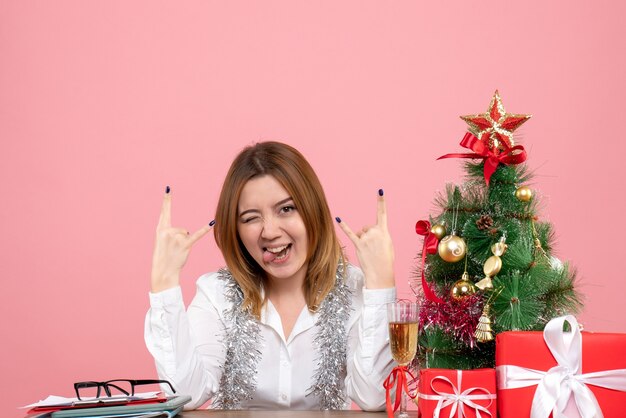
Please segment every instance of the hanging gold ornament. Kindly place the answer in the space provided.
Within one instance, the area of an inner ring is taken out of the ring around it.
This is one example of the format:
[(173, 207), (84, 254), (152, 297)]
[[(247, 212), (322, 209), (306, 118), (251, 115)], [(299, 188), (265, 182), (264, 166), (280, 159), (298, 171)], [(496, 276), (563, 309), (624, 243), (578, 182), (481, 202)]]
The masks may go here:
[(500, 257), (494, 255), (488, 258), (484, 265), (483, 270), (486, 277), (476, 283), (476, 287), (482, 290), (492, 289), (493, 287), (492, 279), (500, 270), (502, 266), (502, 262)]
[(501, 256), (504, 254), (508, 247), (506, 243), (505, 242), (505, 237), (501, 237), (501, 239), (497, 242), (492, 245), (491, 248), (492, 253), (496, 256)]
[(534, 241), (533, 258), (534, 262), (538, 261), (545, 262), (549, 262), (549, 258), (546, 252), (543, 248), (537, 232), (534, 219), (531, 219), (532, 232)]
[(431, 231), (437, 238), (439, 240), (441, 240), (446, 234), (446, 229), (444, 225), (442, 224), (436, 224), (432, 226)]
[(489, 257), (484, 264), (483, 269), (485, 276), (486, 277), (476, 283), (476, 287), (482, 290), (493, 289), (492, 278), (499, 273), (502, 267), (502, 261), (500, 256), (504, 254), (507, 248), (504, 235), (500, 240), (500, 241), (492, 245), (491, 249), (493, 256)]
[(444, 237), (440, 242), (438, 246), (438, 254), (444, 261), (449, 262), (457, 262), (463, 259), (466, 253), (466, 244), (464, 240), (460, 237), (453, 234)]
[(451, 297), (456, 300), (460, 300), (466, 297), (473, 295), (476, 291), (474, 284), (469, 280), (469, 276), (467, 272), (464, 272), (461, 279), (459, 281), (455, 282), (451, 289)]
[(482, 343), (494, 340), (493, 331), (491, 327), (492, 323), (490, 315), (490, 308), (489, 304), (485, 304), (484, 308), (480, 317), (478, 323), (474, 336), (476, 337), (477, 341)]
[(529, 202), (532, 198), (533, 197), (533, 193), (532, 189), (527, 186), (521, 186), (515, 191), (515, 195), (518, 200), (522, 202)]

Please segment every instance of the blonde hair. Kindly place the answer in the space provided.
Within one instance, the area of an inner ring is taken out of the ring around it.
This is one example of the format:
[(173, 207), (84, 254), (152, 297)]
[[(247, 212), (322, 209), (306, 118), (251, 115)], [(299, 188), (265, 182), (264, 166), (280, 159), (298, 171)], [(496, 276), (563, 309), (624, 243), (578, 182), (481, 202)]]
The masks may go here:
[(266, 280), (265, 272), (248, 252), (239, 237), (237, 229), (239, 199), (244, 185), (252, 178), (264, 175), (271, 175), (287, 190), (304, 222), (308, 238), (307, 271), (303, 290), (308, 308), (312, 311), (316, 311), (328, 293), (334, 287), (336, 271), (342, 258), (342, 250), (336, 235), (327, 201), (317, 175), (301, 153), (291, 146), (278, 142), (269, 141), (259, 143), (246, 147), (234, 160), (226, 176), (220, 195), (216, 211), (214, 233), (217, 244), (233, 277), (243, 291), (244, 298), (242, 308), (247, 309), (258, 319), (265, 301), (261, 296), (261, 290)]

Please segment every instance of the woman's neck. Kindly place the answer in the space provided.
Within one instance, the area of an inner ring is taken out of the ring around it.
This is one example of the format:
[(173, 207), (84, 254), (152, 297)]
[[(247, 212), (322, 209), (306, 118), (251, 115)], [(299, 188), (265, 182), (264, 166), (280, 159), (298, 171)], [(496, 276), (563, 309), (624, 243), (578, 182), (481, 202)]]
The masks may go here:
[(267, 289), (269, 298), (271, 299), (275, 296), (280, 298), (287, 297), (292, 297), (299, 294), (304, 295), (304, 286), (307, 268), (302, 268), (292, 276), (287, 278), (277, 278), (270, 276), (267, 279)]
[(304, 273), (301, 278), (296, 276), (287, 279), (279, 280), (272, 278), (268, 278), (268, 297), (278, 313), (282, 323), (285, 341), (287, 340), (292, 331), (296, 321), (306, 304), (304, 292)]

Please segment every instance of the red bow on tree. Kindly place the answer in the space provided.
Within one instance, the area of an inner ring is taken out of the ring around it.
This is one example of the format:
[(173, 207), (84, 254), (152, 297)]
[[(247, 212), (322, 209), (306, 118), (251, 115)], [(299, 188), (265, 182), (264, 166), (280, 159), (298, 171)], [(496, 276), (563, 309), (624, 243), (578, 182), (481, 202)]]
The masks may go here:
[(433, 254), (437, 252), (438, 242), (438, 238), (431, 231), (431, 225), (429, 221), (421, 220), (416, 223), (416, 233), (425, 237), (424, 240), (422, 255), (421, 278), (424, 295), (427, 300), (438, 303), (443, 303), (444, 301), (435, 294), (426, 281), (424, 271), (426, 254)]
[(523, 146), (519, 145), (512, 147), (508, 147), (505, 143), (501, 143), (505, 150), (501, 152), (497, 149), (490, 149), (485, 142), (479, 139), (471, 133), (467, 131), (460, 144), (465, 148), (471, 149), (475, 153), (454, 153), (443, 155), (437, 160), (449, 158), (479, 158), (485, 160), (484, 169), (484, 177), (488, 186), (492, 175), (500, 163), (508, 165), (511, 164), (519, 164), (525, 161), (527, 156)]

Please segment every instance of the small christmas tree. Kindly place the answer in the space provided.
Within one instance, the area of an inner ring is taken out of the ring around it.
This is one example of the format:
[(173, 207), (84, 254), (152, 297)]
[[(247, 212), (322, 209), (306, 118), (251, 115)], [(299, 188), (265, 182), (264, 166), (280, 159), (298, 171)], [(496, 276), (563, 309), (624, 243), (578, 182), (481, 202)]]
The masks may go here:
[(581, 300), (575, 289), (575, 272), (552, 255), (554, 236), (551, 223), (539, 221), (537, 213), (537, 198), (527, 184), (531, 177), (525, 165), (526, 155), (523, 147), (514, 143), (513, 131), (529, 119), (530, 115), (506, 114), (497, 90), (486, 113), (460, 117), (469, 124), (469, 130), (460, 144), (472, 153), (447, 154), (439, 158), (467, 158), (465, 165), (467, 179), (463, 185), (450, 185), (434, 201), (441, 212), (427, 221), (418, 221), (416, 231), (425, 238), (417, 277), (422, 279), (411, 283), (421, 300), (419, 348), (416, 360), (420, 367), (466, 369), (494, 366), (494, 334), (510, 330), (540, 330), (553, 317), (576, 312), (581, 308)]

